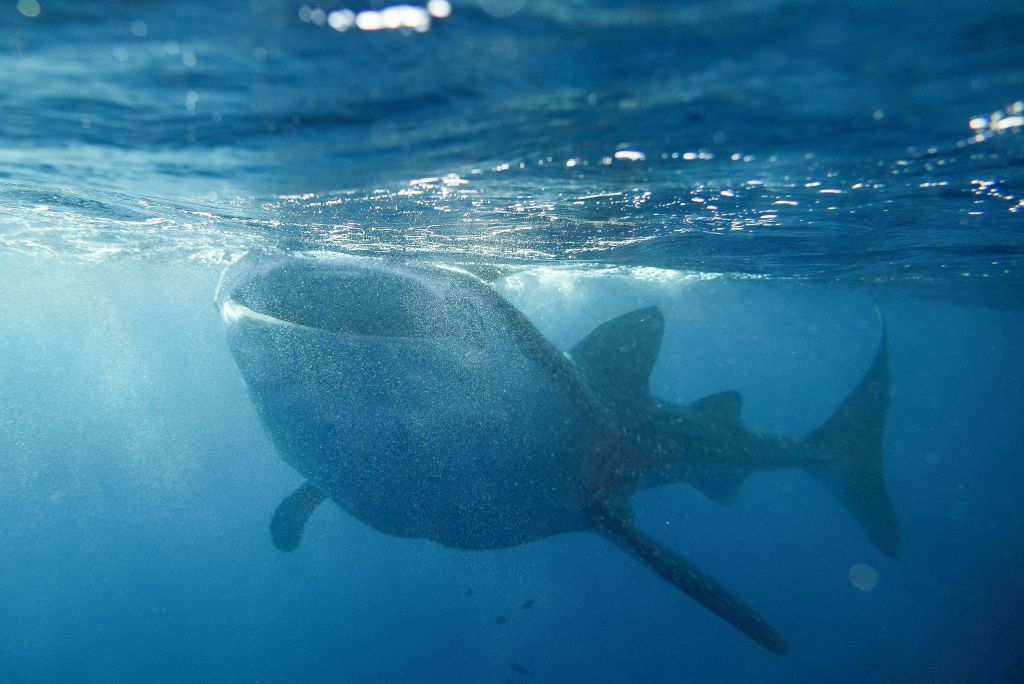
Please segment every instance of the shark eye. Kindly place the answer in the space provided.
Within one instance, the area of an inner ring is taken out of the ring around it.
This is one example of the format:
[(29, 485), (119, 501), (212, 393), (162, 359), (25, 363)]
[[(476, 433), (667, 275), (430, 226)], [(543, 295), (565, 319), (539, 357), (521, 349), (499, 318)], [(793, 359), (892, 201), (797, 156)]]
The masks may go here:
[(447, 308), (445, 299), (415, 280), (383, 270), (354, 270), (307, 264), (297, 264), (281, 267), (243, 282), (232, 292), (232, 300), (252, 310), (279, 320), (322, 330), (363, 336), (440, 338), (455, 336), (461, 316)]

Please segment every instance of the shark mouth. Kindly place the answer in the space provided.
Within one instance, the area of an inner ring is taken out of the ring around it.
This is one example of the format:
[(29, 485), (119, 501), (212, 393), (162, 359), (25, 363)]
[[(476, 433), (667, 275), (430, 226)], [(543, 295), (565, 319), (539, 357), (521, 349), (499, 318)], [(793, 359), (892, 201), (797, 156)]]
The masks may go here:
[(223, 306), (224, 319), (231, 320), (243, 316), (347, 335), (386, 338), (442, 338), (456, 335), (458, 326), (444, 297), (412, 277), (394, 272), (384, 264), (363, 262), (326, 264), (312, 260), (299, 260), (246, 274), (235, 284)]

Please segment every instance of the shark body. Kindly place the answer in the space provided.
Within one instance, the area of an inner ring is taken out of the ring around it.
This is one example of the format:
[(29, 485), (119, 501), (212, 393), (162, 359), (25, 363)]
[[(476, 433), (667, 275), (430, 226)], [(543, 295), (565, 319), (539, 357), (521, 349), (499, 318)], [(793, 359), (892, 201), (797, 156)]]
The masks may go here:
[(282, 551), (296, 549), (309, 516), (327, 498), (378, 530), (396, 536), (426, 538), (457, 549), (497, 549), (567, 532), (592, 532), (605, 537), (775, 654), (789, 648), (779, 633), (748, 605), (684, 557), (662, 545), (631, 524), (630, 499), (639, 489), (683, 480), (718, 501), (728, 501), (748, 473), (791, 466), (808, 470), (835, 492), (879, 547), (895, 557), (899, 550), (898, 524), (882, 479), (881, 454), (889, 387), (885, 333), (870, 369), (835, 414), (818, 429), (800, 438), (750, 431), (741, 424), (739, 394), (725, 391), (684, 406), (651, 396), (647, 382), (661, 345), (664, 321), (657, 307), (638, 309), (600, 325), (566, 354), (553, 347), (526, 317), (487, 284), (468, 272), (433, 265), (400, 263), (368, 258), (291, 257), (259, 261), (247, 259), (225, 272), (218, 297), (230, 347), (259, 414), (280, 456), (306, 478), (306, 483), (281, 502), (271, 521), (272, 540)]

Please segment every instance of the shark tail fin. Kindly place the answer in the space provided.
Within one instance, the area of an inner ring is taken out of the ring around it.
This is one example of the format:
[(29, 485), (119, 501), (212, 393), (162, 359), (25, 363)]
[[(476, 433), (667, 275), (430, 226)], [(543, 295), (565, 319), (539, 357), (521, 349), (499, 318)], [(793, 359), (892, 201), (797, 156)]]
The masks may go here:
[(898, 558), (900, 551), (899, 525), (883, 478), (882, 457), (883, 441), (890, 389), (890, 379), (886, 330), (883, 320), (882, 337), (874, 361), (857, 386), (827, 421), (805, 437), (805, 442), (823, 458), (804, 463), (803, 468), (822, 482), (839, 498), (877, 546), (891, 557)]
[(703, 606), (776, 655), (785, 655), (788, 650), (788, 644), (778, 631), (757, 612), (715, 579), (703, 571), (683, 556), (664, 546), (638, 529), (625, 517), (603, 505), (598, 505), (594, 516), (601, 533), (668, 582), (694, 599)]

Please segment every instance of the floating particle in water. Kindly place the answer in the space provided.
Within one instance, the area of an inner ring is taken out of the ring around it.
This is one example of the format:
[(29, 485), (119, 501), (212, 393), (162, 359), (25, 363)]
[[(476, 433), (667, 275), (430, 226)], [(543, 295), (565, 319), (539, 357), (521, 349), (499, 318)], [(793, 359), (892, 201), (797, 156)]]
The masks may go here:
[(521, 605), (521, 609), (525, 609), (524, 610), (532, 608), (536, 603), (536, 599), (532, 598), (525, 600)]
[(465, 590), (465, 595), (468, 599), (469, 598), (473, 597), (474, 593), (474, 591), (472, 587), (467, 587)]
[(861, 563), (858, 563), (851, 566), (848, 573), (849, 579), (852, 585), (859, 590), (863, 592), (870, 592), (875, 588), (879, 580), (879, 573), (875, 568), (869, 565)]
[(495, 620), (495, 624), (502, 625), (506, 624), (509, 622), (509, 618), (506, 616), (498, 616)]
[(532, 676), (532, 671), (525, 666), (517, 662), (509, 662), (509, 668), (515, 672), (527, 676)]
[(30, 18), (38, 17), (41, 13), (41, 4), (36, 0), (19, 0), (16, 5), (16, 9), (23, 15)]

